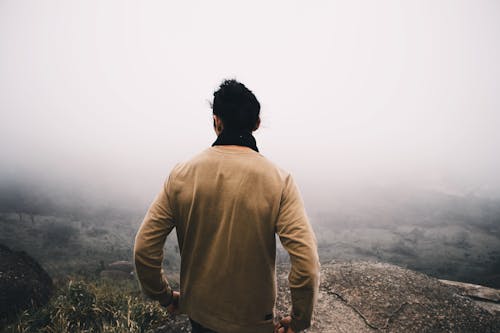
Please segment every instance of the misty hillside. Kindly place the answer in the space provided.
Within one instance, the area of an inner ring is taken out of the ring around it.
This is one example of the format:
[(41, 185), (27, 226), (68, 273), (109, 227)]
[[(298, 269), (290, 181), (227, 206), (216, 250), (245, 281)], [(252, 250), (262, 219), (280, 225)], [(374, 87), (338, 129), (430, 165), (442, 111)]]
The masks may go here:
[[(404, 266), (439, 278), (480, 284), (500, 288), (500, 201), (471, 196), (460, 196), (431, 191), (403, 191), (372, 189), (332, 198), (329, 207), (320, 211), (308, 210), (317, 236), (321, 261), (325, 262), (335, 259), (378, 260)], [(75, 195), (45, 195), (41, 192), (11, 187), (0, 190), (0, 242), (14, 249), (23, 250), (37, 259), (53, 274), (81, 272), (89, 276), (99, 271), (104, 264), (118, 260), (130, 260), (133, 241), (147, 207), (138, 208), (98, 203)], [(167, 269), (176, 270), (179, 266), (179, 257), (175, 233), (167, 240), (165, 262)], [(287, 262), (287, 256), (281, 248), (278, 254), (279, 262)]]
[[(308, 211), (318, 239), (320, 259), (323, 266), (322, 287), (314, 324), (309, 332), (378, 331), (397, 332), (402, 330), (418, 332), (423, 329), (494, 332), (499, 324), (498, 311), (480, 308), (451, 287), (444, 287), (435, 278), (474, 283), (500, 288), (500, 205), (498, 201), (471, 196), (459, 196), (427, 191), (392, 191), (373, 190), (334, 198), (326, 211)], [(10, 187), (0, 190), (0, 243), (13, 249), (25, 251), (39, 262), (55, 281), (56, 293), (44, 308), (25, 311), (18, 317), (18, 323), (8, 327), (10, 332), (44, 329), (61, 329), (67, 325), (77, 327), (106, 326), (110, 332), (147, 331), (162, 333), (189, 331), (189, 325), (185, 317), (172, 320), (159, 305), (142, 301), (137, 284), (131, 275), (110, 271), (111, 263), (131, 260), (134, 237), (147, 208), (125, 207), (86, 199), (83, 195), (53, 193), (49, 196), (42, 192), (21, 187)], [(173, 284), (177, 283), (180, 258), (174, 232), (167, 240), (164, 262), (165, 271)], [(280, 290), (277, 304), (279, 311), (286, 312), (290, 301), (286, 286), (287, 254), (279, 247), (278, 254)], [(428, 277), (387, 264), (371, 264), (374, 262), (391, 263), (425, 273)], [(74, 312), (72, 305), (81, 310)]]
[[(0, 193), (0, 243), (6, 245), (15, 250), (25, 251), (41, 263), (52, 276), (56, 276), (76, 273), (85, 276), (96, 276), (105, 264), (119, 260), (130, 260), (132, 255), (132, 248), (135, 235), (142, 220), (142, 213), (133, 208), (105, 203), (98, 203), (79, 194), (62, 194), (58, 192), (48, 195), (38, 190), (21, 187), (4, 187)], [(175, 268), (179, 260), (173, 242), (168, 242), (168, 249), (164, 262)]]
[(344, 199), (334, 200), (328, 210), (312, 216), (318, 239), (322, 260), (339, 259), (373, 259), (398, 264), (440, 278), (463, 281), (496, 287), (500, 287), (500, 201), (472, 196), (451, 195), (433, 191), (383, 191), (378, 189)]

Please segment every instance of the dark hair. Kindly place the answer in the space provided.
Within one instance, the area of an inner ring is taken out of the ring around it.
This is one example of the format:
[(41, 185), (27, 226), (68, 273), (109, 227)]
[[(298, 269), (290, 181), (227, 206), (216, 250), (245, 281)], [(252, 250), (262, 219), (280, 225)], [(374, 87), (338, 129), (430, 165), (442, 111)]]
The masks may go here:
[(225, 128), (231, 130), (240, 130), (253, 131), (257, 124), (260, 112), (260, 104), (254, 94), (243, 84), (233, 79), (222, 81), (218, 90), (214, 92), (214, 99), (212, 105), (213, 114), (221, 118)]

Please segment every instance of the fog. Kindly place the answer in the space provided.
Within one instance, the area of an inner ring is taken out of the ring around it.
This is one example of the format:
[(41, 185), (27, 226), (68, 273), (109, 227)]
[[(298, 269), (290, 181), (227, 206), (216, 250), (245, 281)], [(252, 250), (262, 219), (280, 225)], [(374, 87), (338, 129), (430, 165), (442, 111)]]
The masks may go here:
[(500, 199), (500, 111), (500, 3), (496, 1), (282, 1), (270, 2), (198, 1), (177, 3), (162, 1), (0, 1), (0, 186), (16, 184), (48, 193), (63, 192), (107, 202), (126, 202), (145, 210), (173, 166), (211, 145), (214, 140), (209, 102), (222, 79), (235, 78), (247, 85), (261, 102), (262, 126), (255, 134), (261, 153), (294, 175), (310, 210), (326, 210), (334, 198), (348, 193), (354, 198), (366, 188), (423, 189), (461, 196), (470, 195)]

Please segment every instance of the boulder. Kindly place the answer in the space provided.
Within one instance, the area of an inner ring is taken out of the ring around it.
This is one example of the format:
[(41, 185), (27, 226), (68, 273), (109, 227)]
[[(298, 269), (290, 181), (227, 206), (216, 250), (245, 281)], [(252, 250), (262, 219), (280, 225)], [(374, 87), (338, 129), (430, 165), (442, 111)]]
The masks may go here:
[(38, 307), (47, 303), (53, 291), (53, 284), (51, 278), (43, 268), (34, 259), (24, 252), (13, 251), (7, 247), (0, 244), (0, 328), (12, 320), (19, 312), (32, 307)]
[(128, 261), (117, 261), (108, 265), (108, 269), (110, 270), (114, 270), (121, 271), (126, 273), (130, 273), (134, 272), (134, 266), (132, 262)]
[(440, 282), (450, 286), (455, 289), (457, 294), (470, 298), (475, 301), (476, 304), (493, 314), (493, 315), (500, 316), (500, 290), (492, 288), (474, 284), (460, 282), (447, 280), (440, 280)]
[[(475, 300), (457, 292), (456, 288), (444, 284), (437, 279), (414, 271), (386, 263), (358, 261), (351, 262), (336, 262), (322, 264), (320, 289), (317, 305), (315, 309), (313, 325), (307, 332), (420, 332), (500, 332), (500, 317), (478, 305)], [(289, 312), (290, 304), (287, 280), (289, 268), (283, 267), (278, 270), (278, 313), (284, 314)]]
[(448, 285), (453, 286), (460, 290), (464, 295), (469, 296), (476, 299), (498, 303), (500, 303), (500, 290), (479, 285), (447, 280), (439, 280), (443, 283)]

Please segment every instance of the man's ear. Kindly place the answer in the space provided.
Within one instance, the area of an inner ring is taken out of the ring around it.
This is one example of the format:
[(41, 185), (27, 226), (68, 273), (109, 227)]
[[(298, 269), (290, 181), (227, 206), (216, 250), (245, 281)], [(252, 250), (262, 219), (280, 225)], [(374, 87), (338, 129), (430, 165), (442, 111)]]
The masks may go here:
[(218, 135), (221, 131), (222, 133), (223, 128), (223, 124), (221, 119), (217, 115), (213, 115), (213, 123), (214, 129)]
[(260, 127), (260, 123), (261, 123), (260, 117), (258, 117), (256, 124), (253, 130), (254, 131), (255, 131)]

